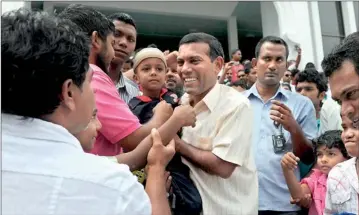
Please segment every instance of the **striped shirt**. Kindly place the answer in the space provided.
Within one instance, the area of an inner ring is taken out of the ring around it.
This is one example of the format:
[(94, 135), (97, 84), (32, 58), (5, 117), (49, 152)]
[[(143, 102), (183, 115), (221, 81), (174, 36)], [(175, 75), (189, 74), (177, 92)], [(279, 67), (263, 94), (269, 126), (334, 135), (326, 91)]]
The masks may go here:
[(117, 84), (116, 83), (116, 87), (119, 93), (121, 99), (127, 103), (125, 104), (128, 104), (130, 100), (134, 97), (138, 96), (140, 91), (139, 90), (138, 86), (132, 81), (126, 77), (121, 73), (120, 78)]

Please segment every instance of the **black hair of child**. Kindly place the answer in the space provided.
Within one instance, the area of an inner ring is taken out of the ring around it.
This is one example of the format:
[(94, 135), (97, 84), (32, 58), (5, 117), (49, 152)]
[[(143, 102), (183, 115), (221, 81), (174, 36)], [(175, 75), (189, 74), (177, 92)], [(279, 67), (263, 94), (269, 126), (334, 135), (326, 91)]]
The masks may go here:
[(337, 148), (341, 151), (342, 155), (347, 159), (351, 158), (350, 157), (348, 154), (344, 144), (341, 137), (342, 131), (338, 130), (329, 130), (331, 131), (327, 131), (323, 134), (317, 138), (313, 139), (312, 141), (314, 148), (314, 153), (316, 154), (319, 147), (325, 145), (328, 149)]

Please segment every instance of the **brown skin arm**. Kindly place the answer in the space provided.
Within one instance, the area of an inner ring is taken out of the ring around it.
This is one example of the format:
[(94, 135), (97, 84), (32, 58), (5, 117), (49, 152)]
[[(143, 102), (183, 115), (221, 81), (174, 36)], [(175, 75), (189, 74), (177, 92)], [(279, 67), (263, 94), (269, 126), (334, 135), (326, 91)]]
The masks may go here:
[[(125, 153), (120, 154), (116, 156), (118, 163), (127, 164), (131, 171), (138, 170), (144, 168), (147, 162), (147, 155), (149, 151), (152, 146), (152, 142), (150, 134), (152, 128), (148, 127), (144, 132), (148, 132), (146, 135), (144, 134), (142, 135), (146, 137), (141, 141), (140, 138), (142, 137), (137, 137), (135, 132), (131, 134), (139, 143), (138, 147), (135, 147), (132, 151)], [(177, 117), (171, 117), (168, 121), (163, 124), (158, 130), (162, 138), (163, 144), (166, 145), (170, 142), (183, 125), (177, 121)]]
[(186, 143), (182, 140), (176, 137), (176, 151), (178, 152), (189, 161), (209, 174), (219, 176), (223, 178), (229, 178), (235, 169), (238, 165), (225, 161), (215, 155), (210, 151), (205, 151), (192, 146)]

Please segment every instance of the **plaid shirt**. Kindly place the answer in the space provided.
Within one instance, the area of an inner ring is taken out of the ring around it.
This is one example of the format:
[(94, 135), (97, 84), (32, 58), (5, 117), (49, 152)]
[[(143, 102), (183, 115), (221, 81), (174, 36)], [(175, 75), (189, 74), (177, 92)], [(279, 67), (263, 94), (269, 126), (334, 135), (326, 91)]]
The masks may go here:
[(326, 201), (324, 215), (327, 215), (346, 212), (347, 213), (359, 214), (359, 203), (358, 199), (359, 193), (359, 183), (358, 176), (355, 163), (357, 158), (353, 158), (337, 165), (330, 171), (327, 182), (327, 188)]

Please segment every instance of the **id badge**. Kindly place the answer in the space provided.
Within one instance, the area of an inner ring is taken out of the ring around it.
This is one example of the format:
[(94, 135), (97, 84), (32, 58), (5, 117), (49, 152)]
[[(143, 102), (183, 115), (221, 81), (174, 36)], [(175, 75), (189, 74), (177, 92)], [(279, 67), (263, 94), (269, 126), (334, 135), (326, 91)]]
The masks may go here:
[(279, 130), (279, 134), (273, 135), (272, 134), (272, 138), (273, 148), (275, 153), (281, 153), (285, 151), (286, 140), (285, 139), (282, 128), (282, 125), (278, 125), (278, 127), (275, 123), (275, 125)]
[(284, 134), (281, 134), (277, 135), (272, 135), (272, 139), (274, 151), (276, 153), (281, 153), (285, 151), (285, 139), (283, 135)]

